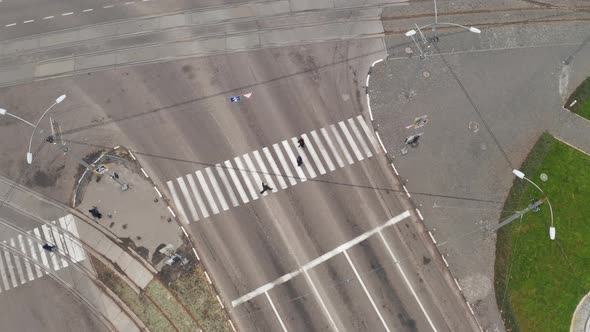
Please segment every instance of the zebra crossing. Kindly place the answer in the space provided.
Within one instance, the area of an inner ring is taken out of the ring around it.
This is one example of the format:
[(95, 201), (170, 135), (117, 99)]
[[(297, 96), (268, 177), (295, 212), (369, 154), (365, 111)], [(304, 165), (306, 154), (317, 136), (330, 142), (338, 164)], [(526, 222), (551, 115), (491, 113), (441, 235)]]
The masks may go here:
[[(167, 182), (167, 186), (179, 218), (185, 223), (201, 220), (228, 210), (241, 204), (246, 204), (259, 198), (308, 180), (327, 173), (370, 157), (382, 151), (373, 133), (369, 128), (363, 117), (359, 115), (355, 117), (276, 143), (269, 147), (250, 152), (207, 168), (190, 173)], [(301, 167), (297, 167), (296, 156), (301, 156), (304, 162)], [(301, 136), (305, 142), (305, 148), (298, 147), (298, 140)], [(262, 191), (262, 182), (267, 183), (272, 190)]]
[[(44, 242), (56, 245), (61, 254), (67, 254), (72, 262), (78, 262), (84, 260), (86, 256), (84, 251), (77, 241), (71, 238), (71, 235), (64, 233), (63, 230), (66, 230), (78, 238), (78, 232), (73, 215), (68, 215), (61, 218), (57, 221), (52, 221), (52, 225), (43, 225), (26, 232), (31, 235), (31, 237), (20, 234), (7, 240), (1, 241), (6, 245), (14, 249), (46, 269), (56, 271), (68, 267), (68, 261), (54, 254), (43, 249), (43, 244), (33, 238), (43, 239)], [(0, 293), (11, 289), (44, 276), (48, 273), (35, 264), (14, 253), (10, 250), (0, 247)]]

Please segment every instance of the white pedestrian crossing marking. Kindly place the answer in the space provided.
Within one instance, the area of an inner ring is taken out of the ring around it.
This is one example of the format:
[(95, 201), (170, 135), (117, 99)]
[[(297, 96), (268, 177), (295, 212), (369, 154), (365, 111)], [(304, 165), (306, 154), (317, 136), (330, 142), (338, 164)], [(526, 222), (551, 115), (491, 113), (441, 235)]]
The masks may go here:
[[(49, 229), (47, 225), (43, 225), (42, 224), (41, 229), (43, 232), (44, 237), (46, 241), (53, 244), (57, 244), (56, 242), (50, 234)], [(51, 261), (53, 265), (53, 270), (58, 270), (62, 267), (58, 263), (56, 255), (51, 253), (48, 253), (51, 259)]]
[[(28, 260), (24, 260), (25, 268), (29, 281), (31, 281), (35, 279), (30, 263)], [(23, 236), (19, 233), (17, 237), (19, 243), (20, 251), (28, 257), (30, 256), (27, 252), (25, 248), (25, 245), (23, 240)]]
[[(61, 249), (63, 251), (65, 251), (65, 246), (63, 242), (63, 238), (61, 237), (61, 233), (59, 233), (55, 227), (51, 226), (50, 227), (51, 231), (53, 235), (53, 237), (55, 241), (54, 243), (58, 245)], [(64, 268), (69, 266), (68, 262), (66, 261), (64, 257), (61, 257), (62, 267)]]
[(10, 289), (10, 288), (7, 275), (4, 266), (5, 266), (3, 260), (4, 260), (0, 254), (0, 274), (4, 288), (4, 290), (6, 290)]
[[(21, 262), (20, 257), (13, 253), (11, 253), (12, 256), (14, 260), (14, 265), (16, 268), (18, 275), (20, 279), (20, 283), (23, 284), (26, 282), (24, 275), (24, 273)], [(18, 251), (17, 247), (16, 249), (14, 238), (10, 238), (9, 243), (10, 246)]]
[[(4, 250), (4, 255), (6, 263), (6, 264), (12, 285), (13, 287), (17, 287), (18, 286), (15, 273), (14, 272), (14, 268), (11, 260), (9, 251), (8, 250)], [(6, 243), (5, 240), (4, 243)]]
[[(40, 254), (43, 265), (46, 269), (50, 269), (50, 267), (49, 262), (44, 249), (43, 248), (41, 243), (37, 242), (38, 249)], [(33, 232), (36, 238), (41, 239), (42, 239), (42, 237), (40, 233), (39, 228), (35, 228), (34, 227)]]
[[(272, 145), (272, 150), (268, 147), (246, 153), (228, 160), (211, 167), (177, 178), (176, 183), (170, 181), (166, 182), (179, 216), (185, 223), (190, 222), (183, 206), (187, 206), (194, 222), (229, 209), (228, 199), (233, 207), (256, 200), (261, 196), (265, 196), (270, 193), (262, 188), (265, 183), (275, 192), (314, 178), (327, 173), (373, 156), (382, 151), (375, 137), (362, 116), (357, 116), (282, 141)], [(299, 147), (299, 137), (305, 142), (304, 147)], [(303, 162), (301, 166), (296, 165), (299, 156)], [(176, 185), (182, 193), (182, 198), (178, 195)], [(184, 179), (188, 180), (188, 187)], [(197, 180), (193, 179), (196, 174)]]
[[(33, 242), (33, 240), (29, 237), (27, 237), (27, 240), (30, 250), (33, 261), (38, 262), (39, 262), (39, 260), (36, 251), (36, 247), (37, 247)], [(35, 268), (37, 276), (37, 278), (39, 278), (43, 276), (43, 270), (36, 264), (35, 263)], [(31, 233), (29, 232), (28, 232), (29, 234)]]
[(342, 121), (338, 123), (340, 127), (346, 138), (353, 150), (353, 152), (359, 161), (363, 160), (364, 158), (355, 142), (354, 141), (348, 129), (343, 121)]

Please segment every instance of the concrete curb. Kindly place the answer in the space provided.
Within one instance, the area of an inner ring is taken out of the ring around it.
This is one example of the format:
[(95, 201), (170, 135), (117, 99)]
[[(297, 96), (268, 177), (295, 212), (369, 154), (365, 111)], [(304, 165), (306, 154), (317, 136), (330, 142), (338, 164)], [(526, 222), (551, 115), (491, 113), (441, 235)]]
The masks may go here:
[[(572, 316), (570, 327), (570, 332), (590, 332), (590, 293), (587, 293), (581, 300), (578, 304)], [(585, 319), (583, 318), (585, 315)]]

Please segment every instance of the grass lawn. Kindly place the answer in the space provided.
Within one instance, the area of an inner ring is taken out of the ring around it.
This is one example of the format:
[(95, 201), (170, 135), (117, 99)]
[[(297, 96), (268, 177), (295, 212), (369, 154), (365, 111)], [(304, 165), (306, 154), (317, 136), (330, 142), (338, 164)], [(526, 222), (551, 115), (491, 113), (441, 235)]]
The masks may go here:
[[(575, 113), (585, 118), (590, 120), (590, 76), (578, 86), (574, 92), (569, 98), (565, 106)], [(575, 99), (577, 102), (574, 106), (570, 107), (569, 106)]]
[[(496, 297), (507, 328), (513, 331), (546, 331), (550, 332), (569, 331), (572, 315), (578, 303), (584, 295), (590, 291), (590, 215), (590, 205), (587, 201), (590, 197), (590, 157), (558, 141), (548, 134), (543, 134), (520, 169), (547, 193), (553, 207), (556, 232), (556, 241), (550, 241), (548, 232), (550, 217), (548, 206), (544, 203), (539, 213), (529, 212), (524, 217), (501, 229), (498, 233), (495, 268)], [(532, 198), (542, 198), (541, 194), (531, 185), (524, 181), (516, 178), (503, 210), (512, 211), (523, 209), (529, 204)], [(548, 174), (548, 181), (544, 182), (540, 180), (540, 173)], [(513, 213), (504, 211), (502, 219)]]

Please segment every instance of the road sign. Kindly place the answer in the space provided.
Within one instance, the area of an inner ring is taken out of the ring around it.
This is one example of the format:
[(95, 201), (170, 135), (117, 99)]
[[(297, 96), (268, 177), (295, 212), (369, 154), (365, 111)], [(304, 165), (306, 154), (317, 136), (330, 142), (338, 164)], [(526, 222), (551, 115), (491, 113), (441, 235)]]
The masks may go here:
[(104, 164), (103, 164), (101, 165), (100, 165), (93, 170), (95, 173), (100, 175), (104, 173), (108, 170), (108, 166)]
[(231, 103), (235, 102), (239, 102), (241, 99), (241, 97), (239, 96), (233, 96), (229, 99)]
[(252, 92), (250, 92), (243, 95), (245, 98), (250, 98), (252, 94)]

